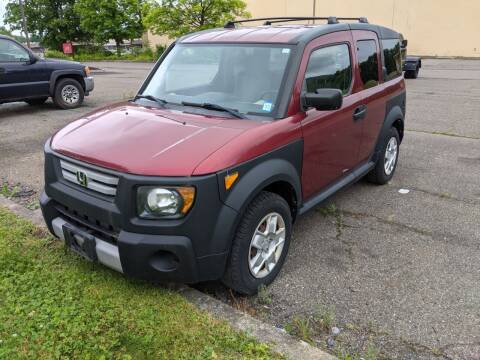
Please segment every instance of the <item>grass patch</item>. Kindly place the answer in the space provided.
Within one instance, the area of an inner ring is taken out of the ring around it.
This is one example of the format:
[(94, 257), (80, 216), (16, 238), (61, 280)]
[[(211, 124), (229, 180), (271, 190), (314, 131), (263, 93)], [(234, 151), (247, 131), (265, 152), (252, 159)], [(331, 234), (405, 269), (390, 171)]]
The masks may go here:
[(90, 61), (118, 61), (151, 62), (157, 61), (165, 49), (166, 48), (158, 45), (155, 51), (149, 48), (137, 49), (128, 54), (123, 53), (119, 55), (115, 53), (111, 53), (98, 48), (93, 51), (78, 51), (72, 56), (68, 55), (56, 50), (47, 50), (45, 53), (45, 57), (83, 62)]
[(41, 235), (37, 228), (0, 208), (0, 359), (68, 358), (75, 359), (259, 359), (281, 358), (267, 347), (244, 334), (233, 331), (227, 324), (215, 320), (189, 303), (178, 293), (142, 282), (129, 280), (122, 276), (99, 265), (91, 264), (64, 250), (60, 242), (50, 237)]

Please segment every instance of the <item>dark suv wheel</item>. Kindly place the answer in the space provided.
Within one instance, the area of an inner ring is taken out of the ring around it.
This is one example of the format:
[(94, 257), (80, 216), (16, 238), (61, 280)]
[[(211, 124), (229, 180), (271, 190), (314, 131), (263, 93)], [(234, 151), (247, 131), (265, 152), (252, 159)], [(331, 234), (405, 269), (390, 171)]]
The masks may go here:
[(77, 80), (69, 78), (63, 78), (65, 79), (60, 79), (56, 85), (53, 100), (55, 104), (59, 107), (63, 109), (71, 109), (75, 108), (79, 106), (83, 103), (84, 97), (84, 91), (82, 86)]
[(405, 71), (405, 73), (404, 77), (410, 79), (417, 79), (419, 74), (419, 70), (420, 70), (418, 66), (417, 66), (416, 70), (409, 70)]
[(285, 260), (288, 250), (290, 241), (292, 221), (291, 211), (288, 204), (283, 198), (276, 194), (264, 191), (257, 196), (248, 207), (237, 230), (223, 282), (228, 286), (240, 293), (250, 295), (256, 293), (260, 285), (269, 285), (278, 274)]
[(367, 175), (367, 179), (371, 182), (382, 185), (388, 183), (393, 176), (397, 165), (399, 153), (399, 149), (400, 141), (398, 132), (396, 128), (392, 127), (384, 138), (382, 144), (381, 152), (374, 169)]

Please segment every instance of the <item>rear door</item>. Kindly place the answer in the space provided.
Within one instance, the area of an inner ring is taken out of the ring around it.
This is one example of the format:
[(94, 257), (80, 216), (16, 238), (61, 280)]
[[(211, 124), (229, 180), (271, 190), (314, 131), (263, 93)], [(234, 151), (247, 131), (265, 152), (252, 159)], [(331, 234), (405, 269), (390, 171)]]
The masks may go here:
[(371, 31), (353, 30), (352, 33), (355, 46), (357, 62), (356, 70), (358, 80), (354, 92), (361, 97), (362, 106), (365, 110), (364, 116), (358, 120), (362, 127), (362, 135), (358, 154), (360, 162), (367, 160), (373, 152), (380, 130), (385, 118), (386, 105), (385, 92), (385, 87), (382, 83), (381, 58), (380, 48), (378, 38), (376, 33)]
[(320, 88), (333, 88), (340, 89), (344, 95), (342, 108), (335, 111), (319, 111), (315, 109), (308, 109), (302, 122), (302, 128), (304, 140), (304, 157), (302, 173), (302, 183), (303, 195), (306, 199), (318, 193), (348, 173), (358, 165), (358, 149), (360, 144), (362, 129), (362, 123), (356, 119), (355, 113), (360, 112), (363, 99), (353, 91), (355, 80), (355, 51), (351, 34), (348, 30), (325, 35), (312, 41), (306, 48), (299, 75), (302, 79), (297, 82), (297, 88), (301, 87), (301, 92), (313, 92)]
[(34, 63), (31, 63), (28, 51), (15, 42), (9, 39), (0, 38), (0, 100), (11, 100), (39, 96), (48, 96), (49, 88), (49, 82), (45, 67), (42, 62), (38, 61)]

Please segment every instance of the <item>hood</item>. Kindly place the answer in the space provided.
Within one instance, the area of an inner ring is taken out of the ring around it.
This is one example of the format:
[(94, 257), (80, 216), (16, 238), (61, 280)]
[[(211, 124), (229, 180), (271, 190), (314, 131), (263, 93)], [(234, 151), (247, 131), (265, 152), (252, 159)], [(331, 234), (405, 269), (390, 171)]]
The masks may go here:
[(132, 174), (158, 176), (191, 176), (198, 164), (224, 145), (257, 123), (253, 121), (189, 114), (177, 111), (145, 107), (131, 103), (123, 103), (99, 110), (68, 125), (53, 137), (51, 145), (53, 150), (66, 156), (100, 166)]
[(81, 65), (81, 63), (75, 61), (60, 59), (50, 58), (46, 58), (41, 60), (47, 63), (60, 64), (70, 64)]

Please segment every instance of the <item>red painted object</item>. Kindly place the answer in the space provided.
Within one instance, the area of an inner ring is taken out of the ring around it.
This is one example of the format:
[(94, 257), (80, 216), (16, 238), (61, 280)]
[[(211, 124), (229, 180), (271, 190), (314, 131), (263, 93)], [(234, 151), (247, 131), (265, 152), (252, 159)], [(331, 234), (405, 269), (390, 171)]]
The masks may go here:
[[(253, 293), (261, 285), (273, 281), (285, 258), (293, 221), (343, 187), (365, 176), (375, 183), (384, 184), (392, 178), (397, 164), (399, 146), (403, 137), (405, 106), (405, 86), (401, 70), (400, 34), (385, 28), (364, 23), (342, 24), (329, 19), (329, 25), (288, 25), (221, 29), (193, 34), (179, 40), (159, 61), (133, 101), (118, 103), (95, 111), (61, 129), (46, 146), (46, 187), (41, 207), (52, 232), (60, 237), (83, 228), (99, 241), (107, 241), (119, 250), (86, 255), (122, 272), (145, 279), (191, 282), (222, 279), (226, 284), (243, 293)], [(66, 233), (58, 227), (73, 226)]]
[(62, 44), (63, 53), (69, 55), (73, 54), (73, 46), (71, 42), (67, 42)]

